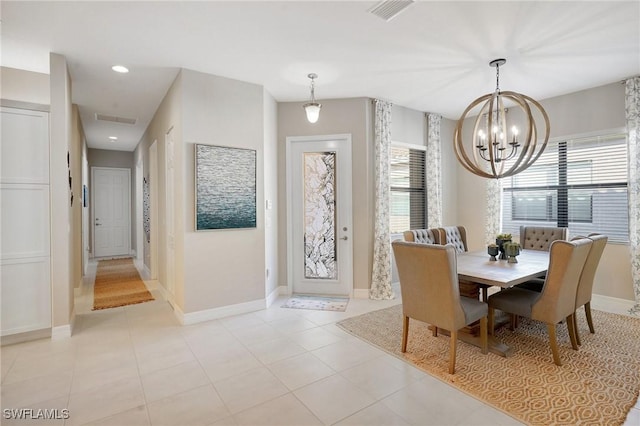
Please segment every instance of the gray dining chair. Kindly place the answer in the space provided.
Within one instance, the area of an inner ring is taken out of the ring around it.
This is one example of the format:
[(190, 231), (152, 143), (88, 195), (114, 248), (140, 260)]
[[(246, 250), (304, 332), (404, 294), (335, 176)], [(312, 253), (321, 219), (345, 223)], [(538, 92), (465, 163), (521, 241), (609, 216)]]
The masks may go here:
[(423, 244), (412, 242), (394, 241), (392, 245), (399, 275), (402, 301), (403, 317), (402, 352), (406, 352), (409, 329), (409, 318), (433, 325), (433, 336), (438, 336), (438, 328), (450, 331), (449, 373), (454, 375), (458, 335), (458, 330), (479, 320), (480, 324), (481, 348), (482, 353), (486, 354), (488, 350), (487, 317), (488, 309), (487, 304), (478, 300), (460, 296), (458, 280), (455, 248), (451, 245), (441, 245)]
[[(590, 306), (592, 296), (593, 286), (596, 271), (603, 253), (608, 241), (608, 236), (592, 233), (588, 237), (593, 243), (580, 277), (576, 296), (575, 311), (584, 306), (585, 313), (590, 332), (594, 335), (595, 331)], [(581, 344), (578, 328), (576, 323), (575, 334), (578, 345)]]
[(455, 248), (458, 253), (463, 253), (468, 251), (467, 238), (466, 228), (463, 226), (448, 226), (446, 227), (440, 228), (440, 235), (444, 237), (442, 244), (452, 244)]
[(444, 244), (444, 235), (439, 228), (433, 228), (429, 229), (415, 229), (404, 231), (403, 236), (405, 241), (412, 242), (427, 244)]
[(579, 280), (588, 255), (593, 243), (590, 239), (586, 238), (575, 241), (556, 240), (551, 243), (549, 265), (544, 285), (541, 292), (533, 291), (515, 287), (499, 292), (489, 297), (488, 301), (489, 307), (488, 313), (489, 331), (493, 334), (494, 314), (496, 309), (513, 314), (543, 322), (547, 325), (547, 329), (554, 362), (558, 366), (562, 365), (557, 344), (556, 331), (556, 324), (565, 319), (573, 348), (578, 348), (575, 336), (575, 304)]

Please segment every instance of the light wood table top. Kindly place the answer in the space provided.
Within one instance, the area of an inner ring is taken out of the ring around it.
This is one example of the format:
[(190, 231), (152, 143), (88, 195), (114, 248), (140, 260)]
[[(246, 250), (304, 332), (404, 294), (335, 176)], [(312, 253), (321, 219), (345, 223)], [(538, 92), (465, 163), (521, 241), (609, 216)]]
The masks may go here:
[(485, 285), (506, 288), (523, 283), (534, 278), (543, 276), (547, 271), (549, 260), (549, 252), (533, 250), (521, 250), (520, 256), (517, 256), (518, 263), (510, 263), (506, 260), (501, 260), (491, 261), (489, 256), (485, 250), (481, 251), (459, 253), (457, 257), (457, 270), (459, 279)]

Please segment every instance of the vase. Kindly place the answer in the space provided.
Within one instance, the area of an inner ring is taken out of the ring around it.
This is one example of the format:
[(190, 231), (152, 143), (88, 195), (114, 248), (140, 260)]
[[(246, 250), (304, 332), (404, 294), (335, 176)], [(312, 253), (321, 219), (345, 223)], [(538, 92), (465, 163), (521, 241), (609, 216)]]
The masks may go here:
[(490, 261), (496, 261), (496, 255), (498, 255), (499, 251), (499, 247), (497, 246), (489, 246), (488, 248), (487, 246), (487, 251), (490, 256)]
[(510, 242), (512, 241), (511, 239), (505, 240), (496, 238), (496, 245), (498, 246), (500, 253), (499, 259), (503, 260), (507, 259), (507, 257), (504, 250), (504, 243)]
[(518, 245), (511, 244), (507, 244), (504, 248), (505, 249), (505, 253), (508, 259), (508, 263), (518, 263), (517, 258), (516, 258), (520, 253), (520, 249)]

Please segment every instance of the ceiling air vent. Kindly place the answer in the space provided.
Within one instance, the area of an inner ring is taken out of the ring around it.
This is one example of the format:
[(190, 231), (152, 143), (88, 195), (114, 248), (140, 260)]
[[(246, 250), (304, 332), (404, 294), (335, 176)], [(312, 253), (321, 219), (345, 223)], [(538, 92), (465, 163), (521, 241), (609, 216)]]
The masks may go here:
[(114, 116), (96, 113), (95, 116), (96, 120), (102, 121), (106, 121), (124, 124), (135, 125), (138, 119), (134, 118), (130, 118)]
[(406, 8), (411, 5), (415, 1), (411, 0), (385, 0), (380, 2), (371, 8), (369, 12), (385, 20), (385, 21), (389, 21), (396, 16)]

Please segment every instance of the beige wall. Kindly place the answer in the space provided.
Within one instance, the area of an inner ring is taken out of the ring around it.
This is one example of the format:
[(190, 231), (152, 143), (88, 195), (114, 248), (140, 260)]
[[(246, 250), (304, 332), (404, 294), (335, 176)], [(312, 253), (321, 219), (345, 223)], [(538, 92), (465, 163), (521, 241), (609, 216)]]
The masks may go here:
[[(277, 119), (278, 107), (276, 101), (268, 92), (264, 91), (264, 181), (265, 217), (264, 221), (265, 231), (265, 266), (268, 272), (265, 274), (266, 280), (265, 297), (271, 294), (279, 287), (278, 238), (279, 234), (278, 219), (280, 212), (286, 210), (278, 202), (278, 146)], [(270, 207), (265, 206), (269, 203)]]
[(371, 120), (371, 100), (367, 98), (352, 98), (354, 99), (322, 100), (322, 108), (319, 121), (313, 125), (308, 122), (302, 107), (303, 102), (284, 102), (278, 104), (278, 203), (280, 207), (278, 252), (280, 285), (287, 286), (287, 239), (286, 235), (287, 225), (286, 209), (287, 201), (285, 168), (286, 170), (286, 138), (292, 136), (306, 136), (340, 134), (352, 134), (353, 236), (353, 276), (355, 289), (366, 289), (370, 288), (371, 264), (373, 249), (373, 154)]
[[(69, 200), (70, 191), (68, 177), (67, 154), (71, 148), (72, 142), (72, 121), (71, 82), (66, 61), (62, 55), (51, 53), (50, 58), (51, 107), (50, 116), (51, 147), (50, 155), (51, 231), (52, 324), (54, 328), (67, 326), (71, 324), (74, 305), (73, 294), (74, 285), (71, 280), (75, 262), (80, 262), (81, 252), (74, 257), (72, 240), (70, 230), (72, 226), (71, 220), (72, 216)], [(74, 152), (73, 156), (82, 154)]]
[[(184, 212), (184, 255), (185, 313), (260, 300), (265, 298), (265, 239), (264, 214), (265, 132), (264, 95), (262, 86), (187, 70), (183, 70), (183, 143), (184, 167), (182, 187), (183, 193), (182, 208)], [(195, 144), (216, 145), (256, 150), (256, 181), (257, 226), (253, 229), (233, 229), (229, 230), (195, 231)]]
[(2, 92), (0, 98), (5, 99), (12, 100), (43, 105), (49, 105), (51, 97), (49, 82), (49, 75), (45, 74), (5, 67), (0, 67), (0, 78), (2, 82)]
[[(575, 136), (622, 129), (625, 125), (624, 98), (624, 86), (618, 83), (608, 85), (544, 100), (541, 103), (549, 115), (551, 126), (551, 138), (557, 138)], [(459, 222), (466, 226), (470, 251), (484, 248), (484, 229), (486, 221), (486, 180), (470, 173), (458, 165), (457, 197)], [(594, 293), (605, 296), (633, 300), (629, 250), (627, 245), (608, 244), (597, 272), (594, 287)]]
[[(143, 158), (144, 174), (149, 177), (149, 165), (148, 161), (149, 149), (153, 142), (157, 140), (158, 158), (158, 171), (157, 182), (151, 184), (156, 185), (158, 196), (158, 212), (150, 212), (157, 215), (158, 231), (158, 242), (151, 241), (151, 244), (156, 244), (158, 248), (158, 265), (156, 265), (159, 283), (166, 289), (166, 255), (165, 251), (167, 234), (165, 208), (166, 204), (165, 165), (165, 134), (172, 128), (176, 144), (181, 147), (182, 137), (182, 71), (176, 78), (159, 106), (142, 139), (134, 151), (134, 159), (140, 154)], [(171, 303), (176, 304), (184, 313), (184, 281), (180, 278), (175, 284), (174, 294), (169, 296)], [(182, 271), (182, 252), (178, 252), (178, 262)], [(182, 202), (176, 203), (178, 211), (182, 212)], [(182, 232), (176, 235), (180, 240), (180, 245), (182, 248)], [(180, 199), (180, 191), (177, 191), (177, 198)], [(145, 252), (145, 259), (149, 258), (149, 254)], [(152, 266), (147, 264), (148, 269)]]
[(70, 240), (72, 245), (71, 250), (72, 261), (71, 264), (71, 281), (76, 289), (82, 285), (83, 267), (82, 257), (83, 249), (83, 230), (82, 182), (82, 171), (83, 151), (85, 144), (84, 133), (81, 122), (77, 105), (73, 105), (72, 110), (71, 144), (70, 149), (70, 167), (72, 179), (72, 189), (74, 197), (73, 204), (71, 208), (70, 226), (71, 232)]

